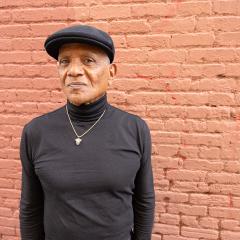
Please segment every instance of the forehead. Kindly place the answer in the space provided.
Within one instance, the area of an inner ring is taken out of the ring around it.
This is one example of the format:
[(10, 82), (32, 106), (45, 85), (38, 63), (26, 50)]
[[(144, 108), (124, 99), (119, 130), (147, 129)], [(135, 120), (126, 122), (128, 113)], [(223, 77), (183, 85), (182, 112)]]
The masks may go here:
[(98, 55), (101, 56), (107, 57), (107, 55), (101, 48), (94, 45), (87, 44), (83, 43), (65, 43), (67, 44), (63, 44), (59, 49), (59, 55), (65, 54), (66, 53), (70, 54), (79, 53), (93, 53)]

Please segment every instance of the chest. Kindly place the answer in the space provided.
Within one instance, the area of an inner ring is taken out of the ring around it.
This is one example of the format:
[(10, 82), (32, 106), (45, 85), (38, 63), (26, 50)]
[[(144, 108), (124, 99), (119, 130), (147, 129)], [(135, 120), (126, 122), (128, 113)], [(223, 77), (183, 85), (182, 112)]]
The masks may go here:
[(45, 191), (49, 191), (56, 194), (59, 192), (63, 193), (68, 192), (86, 194), (94, 192), (109, 191), (128, 191), (134, 188), (134, 180), (140, 165), (141, 155), (136, 139), (127, 133), (121, 130), (109, 131), (109, 128), (97, 128), (94, 132), (90, 132), (82, 138), (82, 142), (78, 145), (75, 144), (75, 135), (68, 131), (54, 132), (49, 132), (43, 137), (44, 141), (40, 141), (38, 152), (34, 161), (34, 165), (35, 171), (39, 178)]

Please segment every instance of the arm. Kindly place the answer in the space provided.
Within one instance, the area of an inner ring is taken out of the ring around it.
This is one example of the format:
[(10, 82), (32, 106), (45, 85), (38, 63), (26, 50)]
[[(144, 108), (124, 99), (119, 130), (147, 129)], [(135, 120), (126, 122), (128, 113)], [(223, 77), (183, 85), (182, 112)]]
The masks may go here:
[(19, 216), (20, 224), (21, 240), (45, 240), (44, 234), (43, 221), (43, 212), (44, 200), (42, 188), (39, 180), (34, 171), (34, 165), (33, 167), (31, 148), (31, 142), (29, 134), (27, 130), (26, 126), (25, 126), (22, 133), (20, 145), (20, 158), (22, 166), (22, 184), (20, 204), (20, 209)]
[(136, 176), (135, 183), (135, 189), (133, 198), (134, 220), (134, 229), (133, 240), (150, 240), (151, 236), (154, 218), (155, 200), (155, 196), (153, 180), (153, 176), (151, 162), (151, 139), (150, 132), (146, 124), (144, 124), (142, 138), (141, 140), (142, 144), (142, 154), (141, 165), (139, 170)]

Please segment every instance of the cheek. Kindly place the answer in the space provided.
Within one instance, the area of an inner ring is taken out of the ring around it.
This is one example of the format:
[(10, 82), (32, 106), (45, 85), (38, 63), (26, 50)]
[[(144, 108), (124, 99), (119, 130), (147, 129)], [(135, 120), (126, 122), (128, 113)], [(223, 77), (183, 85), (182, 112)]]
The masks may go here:
[(91, 73), (91, 78), (90, 76), (92, 84), (93, 85), (103, 85), (107, 84), (108, 80), (110, 76), (110, 75), (109, 71), (105, 70), (100, 69), (102, 70), (97, 70)]
[(65, 74), (66, 76), (65, 71), (61, 70), (60, 71), (59, 69), (58, 73), (61, 84), (64, 84), (65, 80)]

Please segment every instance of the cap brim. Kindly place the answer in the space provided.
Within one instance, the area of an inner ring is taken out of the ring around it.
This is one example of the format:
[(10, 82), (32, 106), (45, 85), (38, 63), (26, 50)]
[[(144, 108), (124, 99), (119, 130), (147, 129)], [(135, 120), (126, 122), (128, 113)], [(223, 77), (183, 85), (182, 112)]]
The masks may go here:
[(62, 45), (68, 43), (82, 43), (98, 46), (103, 50), (105, 51), (108, 56), (110, 60), (110, 63), (112, 63), (114, 57), (111, 49), (107, 46), (100, 42), (93, 39), (77, 36), (61, 36), (63, 37), (58, 37), (54, 39), (47, 41), (44, 46), (46, 50), (49, 55), (57, 60), (58, 60), (59, 50)]

